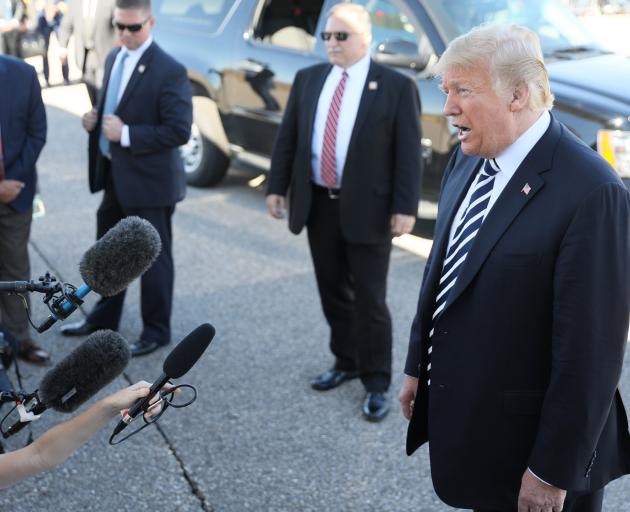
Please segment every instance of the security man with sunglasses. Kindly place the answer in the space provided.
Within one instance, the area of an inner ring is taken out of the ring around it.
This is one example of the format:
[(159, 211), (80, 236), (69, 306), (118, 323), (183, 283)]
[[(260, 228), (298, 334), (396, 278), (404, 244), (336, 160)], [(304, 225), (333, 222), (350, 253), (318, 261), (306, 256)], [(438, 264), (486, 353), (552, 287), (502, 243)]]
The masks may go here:
[[(177, 147), (188, 142), (192, 120), (192, 103), (191, 88), (185, 68), (162, 50), (150, 36), (156, 19), (152, 16), (150, 0), (117, 0), (113, 19), (122, 47), (111, 52), (106, 61), (103, 91), (96, 108), (85, 114), (81, 122), (89, 134), (89, 185), (92, 192), (105, 191), (97, 215), (97, 239), (125, 216), (135, 215), (147, 219), (160, 233), (162, 249), (157, 259), (141, 279), (141, 309), (143, 328), (138, 341), (131, 346), (132, 356), (147, 354), (170, 342), (170, 323), (174, 278), (171, 220), (176, 204), (185, 197), (185, 170)], [(117, 330), (122, 313), (125, 291), (115, 296), (101, 299), (84, 321), (68, 325), (61, 331), (70, 336), (86, 335), (96, 330), (105, 328)]]
[(392, 237), (410, 232), (416, 219), (421, 173), (420, 130), (420, 105), (417, 87), (410, 78), (370, 60), (371, 27), (370, 16), (364, 6), (342, 2), (329, 12), (325, 30), (322, 34), (330, 62), (303, 69), (296, 76), (274, 148), (268, 185), (267, 207), (273, 217), (282, 219), (288, 192), (289, 229), (297, 235), (306, 225), (311, 253), (324, 314), (330, 327), (330, 346), (334, 359), (333, 366), (310, 383), (312, 388), (321, 391), (333, 389), (349, 379), (360, 377), (367, 393), (363, 402), (363, 416), (370, 421), (382, 421), (389, 409), (387, 394), (391, 379), (392, 331), (390, 314), (385, 301), (387, 276)]

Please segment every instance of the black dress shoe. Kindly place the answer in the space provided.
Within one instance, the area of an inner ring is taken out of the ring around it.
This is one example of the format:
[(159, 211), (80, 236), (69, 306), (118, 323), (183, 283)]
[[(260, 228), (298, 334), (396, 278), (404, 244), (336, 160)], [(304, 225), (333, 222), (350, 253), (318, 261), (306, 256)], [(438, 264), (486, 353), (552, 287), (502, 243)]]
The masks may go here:
[(68, 336), (85, 336), (90, 334), (102, 328), (91, 323), (86, 320), (83, 320), (78, 322), (72, 323), (62, 326), (60, 330), (63, 335)]
[(160, 343), (153, 341), (146, 341), (141, 339), (131, 344), (130, 348), (131, 356), (136, 357), (149, 354), (153, 352), (159, 348), (166, 345), (166, 343)]
[(50, 365), (50, 354), (30, 340), (21, 340), (18, 344), (17, 354), (19, 358), (29, 363), (41, 366), (46, 366)]
[(375, 422), (379, 422), (386, 416), (389, 411), (389, 403), (386, 394), (381, 392), (368, 392), (363, 405), (363, 412), (364, 416), (368, 421)]
[(349, 372), (335, 369), (331, 369), (310, 382), (312, 389), (320, 391), (329, 390), (339, 386), (344, 382), (358, 377), (358, 372)]

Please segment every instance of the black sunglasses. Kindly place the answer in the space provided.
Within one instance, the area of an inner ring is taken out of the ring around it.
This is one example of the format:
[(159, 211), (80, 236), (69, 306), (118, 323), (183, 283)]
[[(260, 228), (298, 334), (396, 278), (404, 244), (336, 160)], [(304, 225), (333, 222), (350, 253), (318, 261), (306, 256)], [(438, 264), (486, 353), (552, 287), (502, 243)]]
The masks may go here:
[(149, 21), (150, 17), (146, 19), (141, 23), (131, 24), (128, 25), (120, 23), (114, 20), (112, 21), (112, 25), (117, 29), (122, 32), (126, 29), (127, 30), (132, 33), (139, 32), (145, 24)]
[(331, 37), (334, 37), (338, 42), (345, 41), (347, 40), (350, 34), (351, 33), (343, 31), (331, 32), (325, 32), (325, 31), (320, 33), (322, 40), (327, 41), (331, 39)]

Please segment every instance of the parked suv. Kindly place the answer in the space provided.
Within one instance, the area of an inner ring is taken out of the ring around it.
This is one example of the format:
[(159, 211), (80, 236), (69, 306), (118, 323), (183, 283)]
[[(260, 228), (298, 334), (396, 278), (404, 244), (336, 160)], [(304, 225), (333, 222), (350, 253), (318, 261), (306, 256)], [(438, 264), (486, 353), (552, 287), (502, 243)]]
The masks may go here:
[[(263, 168), (268, 166), (274, 140), (296, 72), (300, 69), (326, 60), (325, 46), (318, 36), (326, 22), (325, 13), (340, 0), (156, 0), (156, 40), (171, 54), (186, 65), (193, 88), (194, 120), (190, 142), (182, 149), (189, 185), (211, 186), (221, 182), (234, 155), (255, 155)], [(417, 82), (422, 102), (422, 151), (425, 164), (419, 213), (421, 217), (434, 217), (443, 169), (457, 142), (454, 128), (442, 112), (444, 98), (431, 74), (433, 66), (450, 41), (475, 26), (487, 22), (509, 21), (531, 27), (540, 37), (556, 99), (554, 114), (586, 143), (601, 153), (618, 171), (630, 187), (630, 59), (605, 51), (570, 12), (556, 0), (361, 0), (357, 0), (371, 12), (373, 28), (372, 58), (412, 76)]]

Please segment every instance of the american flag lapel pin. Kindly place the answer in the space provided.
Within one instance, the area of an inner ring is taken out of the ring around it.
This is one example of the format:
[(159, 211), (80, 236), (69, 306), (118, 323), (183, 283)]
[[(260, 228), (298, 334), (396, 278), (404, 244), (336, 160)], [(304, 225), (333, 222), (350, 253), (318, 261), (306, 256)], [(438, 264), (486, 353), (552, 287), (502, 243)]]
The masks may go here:
[(145, 71), (146, 67), (144, 64), (142, 64), (138, 66), (138, 72), (141, 74)]
[(368, 84), (368, 89), (372, 91), (374, 91), (378, 89), (378, 82), (374, 81), (370, 81)]
[(527, 182), (522, 189), (522, 190), (520, 191), (526, 195), (528, 195), (531, 190), (531, 188), (529, 184)]

